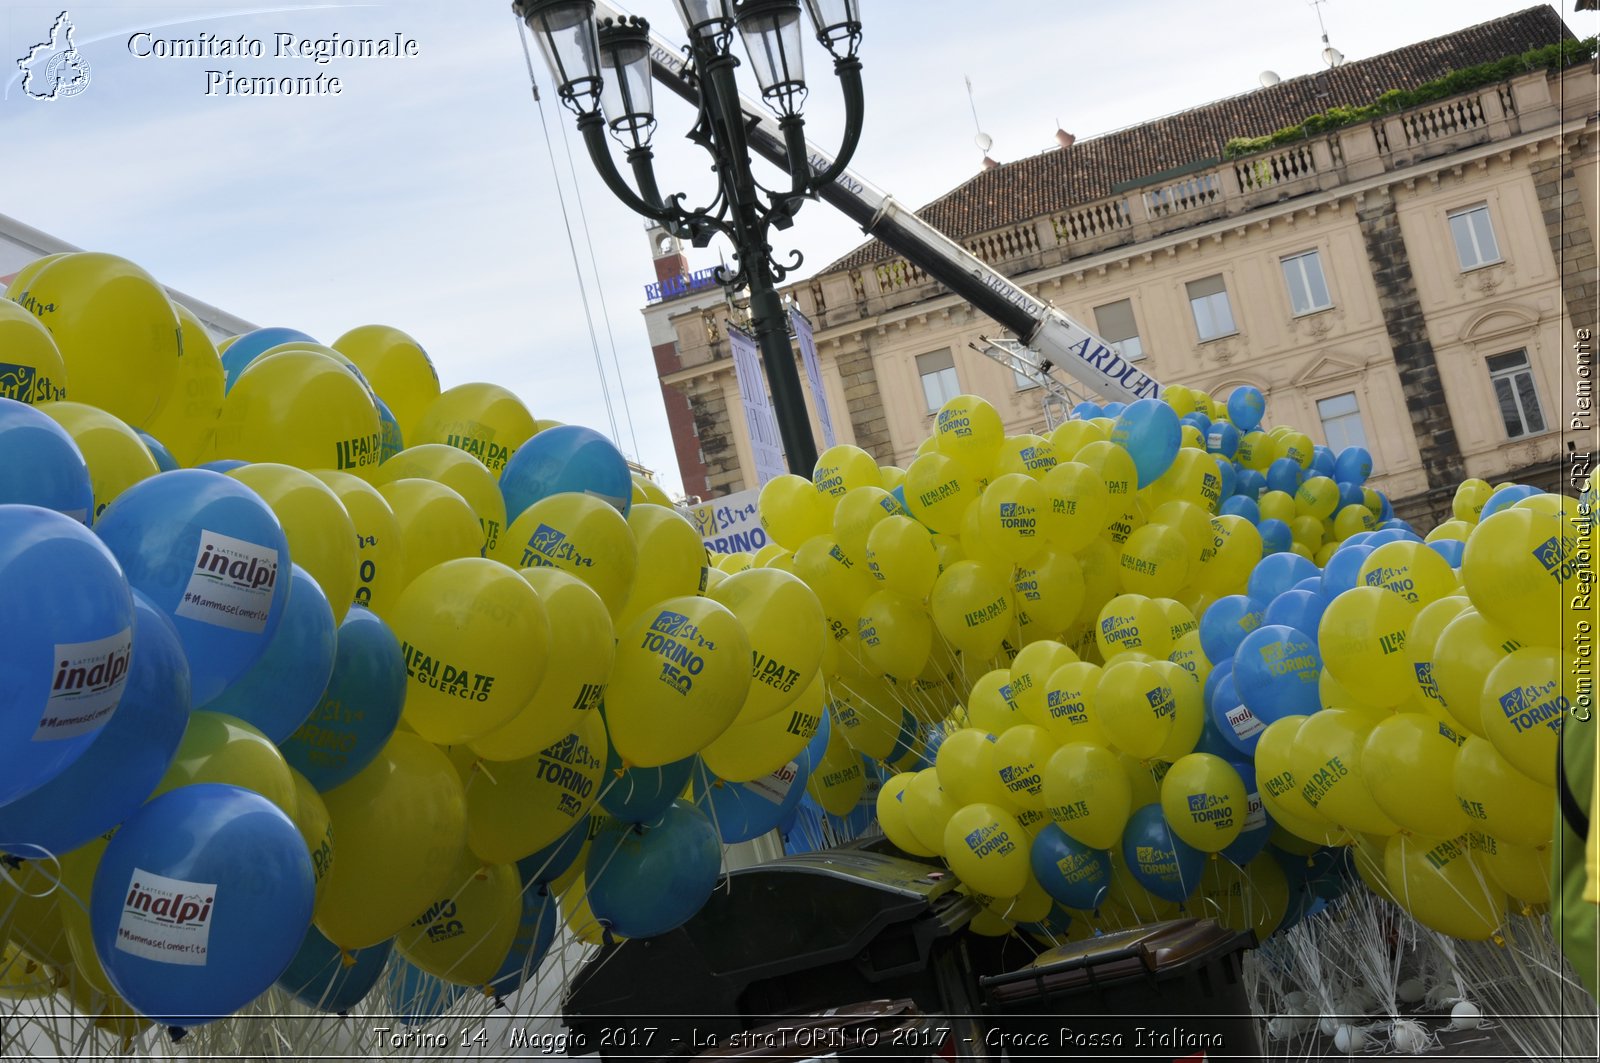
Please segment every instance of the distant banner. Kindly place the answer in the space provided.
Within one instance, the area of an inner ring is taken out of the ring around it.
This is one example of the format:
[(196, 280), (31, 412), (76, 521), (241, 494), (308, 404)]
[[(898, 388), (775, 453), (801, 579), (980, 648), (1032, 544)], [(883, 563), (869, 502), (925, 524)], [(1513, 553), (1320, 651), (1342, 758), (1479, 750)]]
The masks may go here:
[(754, 553), (770, 541), (760, 520), (758, 510), (759, 489), (750, 489), (681, 509), (698, 531), (707, 549), (715, 554)]
[(821, 376), (816, 346), (811, 324), (797, 307), (792, 307), (790, 313), (792, 329), (798, 341), (826, 447), (830, 448), (836, 445), (836, 438)]
[(772, 406), (766, 390), (765, 378), (753, 337), (731, 326), (728, 331), (731, 352), (753, 453), (758, 487), (786, 472), (783, 450)]

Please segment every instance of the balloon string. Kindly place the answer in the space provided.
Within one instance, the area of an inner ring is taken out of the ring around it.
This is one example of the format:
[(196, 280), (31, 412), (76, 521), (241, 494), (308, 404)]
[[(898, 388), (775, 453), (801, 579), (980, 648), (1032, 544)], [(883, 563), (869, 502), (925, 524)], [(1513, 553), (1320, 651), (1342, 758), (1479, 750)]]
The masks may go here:
[[(0, 877), (21, 895), (33, 899), (44, 899), (59, 889), (70, 894), (64, 887), (61, 880), (61, 866), (59, 858), (51, 851), (39, 845), (24, 842), (20, 843), (0, 842), (0, 850), (7, 854), (0, 862)], [(30, 892), (11, 872), (19, 869), (27, 860), (44, 861), (53, 868), (47, 874), (51, 880), (50, 885), (41, 893)], [(30, 858), (20, 855), (21, 850), (35, 850), (39, 855)]]
[(492, 785), (498, 786), (498, 783), (494, 776), (487, 767), (484, 759), (480, 758), (474, 762), (473, 769), (474, 774), (480, 772), (489, 780)]

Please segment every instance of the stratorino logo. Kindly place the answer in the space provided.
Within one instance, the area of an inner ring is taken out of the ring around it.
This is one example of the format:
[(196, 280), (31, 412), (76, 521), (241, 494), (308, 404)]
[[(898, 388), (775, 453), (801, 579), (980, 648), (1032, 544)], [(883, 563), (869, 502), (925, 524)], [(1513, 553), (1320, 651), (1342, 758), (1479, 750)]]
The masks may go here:
[(91, 74), (88, 62), (77, 49), (74, 39), (74, 27), (68, 11), (62, 10), (51, 26), (47, 39), (31, 46), (16, 62), (23, 75), (20, 87), (29, 98), (49, 102), (81, 94), (89, 86)]

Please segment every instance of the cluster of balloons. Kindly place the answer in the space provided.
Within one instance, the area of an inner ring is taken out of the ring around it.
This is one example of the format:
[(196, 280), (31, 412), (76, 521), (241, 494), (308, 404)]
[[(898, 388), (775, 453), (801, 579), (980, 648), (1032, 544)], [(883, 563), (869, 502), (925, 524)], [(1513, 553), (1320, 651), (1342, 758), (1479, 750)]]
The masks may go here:
[(0, 878), (0, 945), (29, 991), (60, 992), (109, 1030), (130, 1037), (150, 1022), (192, 1027), (238, 1011), (275, 984), (315, 1009), (345, 1011), (382, 983), (432, 1016), (466, 986), (505, 996), (540, 966), (561, 921), (587, 938), (657, 935), (702, 906), (721, 871), (721, 845), (791, 822), (828, 733), (817, 671), (823, 648), (822, 609), (797, 577), (775, 571), (712, 577), (698, 532), (598, 433), (537, 418), (508, 390), (479, 382), (442, 391), (423, 348), (395, 328), (362, 325), (324, 346), (297, 330), (264, 327), (214, 346), (199, 323), (133, 263), (87, 252), (40, 260), (20, 272), (0, 303), (0, 456), (0, 850), (14, 866)]

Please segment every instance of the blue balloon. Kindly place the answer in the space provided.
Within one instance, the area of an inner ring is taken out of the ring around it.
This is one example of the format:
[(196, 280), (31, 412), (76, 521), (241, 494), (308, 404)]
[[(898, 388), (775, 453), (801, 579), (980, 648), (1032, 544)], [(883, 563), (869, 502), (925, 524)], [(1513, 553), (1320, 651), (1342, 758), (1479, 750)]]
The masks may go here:
[(1267, 488), (1265, 476), (1257, 470), (1241, 467), (1235, 464), (1238, 482), (1237, 493), (1252, 499), (1258, 499)]
[(1303, 579), (1322, 574), (1315, 564), (1297, 554), (1283, 553), (1264, 558), (1252, 572), (1247, 581), (1247, 594), (1258, 602), (1268, 603)]
[(1239, 751), (1234, 745), (1226, 741), (1219, 730), (1213, 717), (1208, 703), (1208, 710), (1205, 715), (1201, 734), (1192, 752), (1210, 754), (1227, 759), (1239, 757)]
[(831, 735), (831, 712), (823, 712), (817, 730), (807, 745), (796, 758), (803, 773), (810, 774), (821, 760), (828, 746)]
[(1180, 418), (1180, 425), (1188, 425), (1194, 427), (1198, 432), (1202, 440), (1206, 439), (1211, 427), (1211, 422), (1209, 417), (1197, 411), (1193, 411)]
[(1206, 439), (1208, 451), (1222, 456), (1231, 462), (1237, 453), (1241, 437), (1238, 429), (1230, 423), (1223, 421), (1218, 421), (1211, 424)]
[(1264, 624), (1286, 626), (1308, 633), (1317, 633), (1321, 617), (1329, 602), (1316, 591), (1292, 589), (1281, 593), (1269, 603), (1263, 614)]
[(1284, 457), (1273, 461), (1266, 472), (1266, 482), (1269, 490), (1283, 492), (1291, 495), (1295, 494), (1304, 478), (1304, 472), (1298, 462), (1291, 458)]
[(788, 765), (766, 776), (747, 782), (735, 782), (711, 779), (705, 770), (695, 772), (694, 785), (695, 802), (707, 812), (724, 843), (735, 844), (758, 837), (777, 828), (798, 805), (806, 790), (807, 773), (800, 772), (797, 766)]
[(374, 760), (398, 726), (405, 699), (407, 677), (401, 645), (384, 621), (364, 606), (352, 605), (337, 631), (331, 673), (320, 698), (307, 719), (288, 737), (278, 743), (287, 763), (303, 774), (316, 790), (323, 793), (351, 779)]
[(502, 470), (499, 483), (506, 505), (508, 522), (512, 521), (534, 503), (555, 494), (569, 492), (588, 494), (610, 503), (626, 516), (631, 506), (633, 483), (626, 460), (610, 441), (593, 429), (572, 425), (563, 425), (541, 431), (519, 447)]
[(1451, 539), (1440, 539), (1426, 544), (1432, 549), (1446, 559), (1452, 568), (1459, 569), (1464, 555), (1465, 543), (1459, 540)]
[(1072, 408), (1071, 417), (1078, 420), (1093, 420), (1103, 415), (1102, 407), (1098, 404), (1090, 401), (1085, 401), (1077, 404)]
[(1420, 542), (1421, 538), (1414, 533), (1404, 528), (1388, 527), (1371, 532), (1363, 545), (1376, 548), (1389, 543), (1405, 541)]
[(1307, 591), (1321, 596), (1322, 592), (1322, 578), (1320, 575), (1308, 577), (1296, 583), (1290, 590)]
[[(1233, 664), (1232, 651), (1228, 655), (1215, 662), (1203, 685), (1203, 700), (1207, 705), (1211, 704), (1216, 689), (1223, 679), (1231, 675)], [(1242, 633), (1239, 640), (1242, 641)], [(1202, 650), (1204, 649), (1202, 639)]]
[(1111, 441), (1126, 450), (1132, 458), (1137, 472), (1137, 487), (1143, 488), (1161, 476), (1171, 465), (1182, 443), (1181, 428), (1176, 414), (1172, 407), (1163, 401), (1154, 398), (1136, 400), (1118, 414), (1111, 434)]
[(265, 327), (238, 336), (220, 355), (225, 374), (225, 389), (230, 390), (247, 365), (258, 356), (268, 350), (286, 343), (297, 341), (317, 343), (312, 337), (301, 331), (284, 327)]
[(654, 824), (684, 790), (698, 760), (694, 755), (659, 767), (631, 767), (624, 770), (622, 760), (609, 740), (609, 731), (606, 769), (603, 778), (607, 781), (599, 800), (605, 811), (624, 823)]
[(559, 838), (545, 847), (517, 861), (519, 876), (525, 888), (530, 884), (548, 884), (556, 880), (576, 861), (589, 837), (591, 816), (584, 816)]
[(1335, 512), (1351, 505), (1365, 505), (1365, 493), (1359, 484), (1347, 482), (1339, 482), (1339, 501)]
[(1230, 673), (1215, 689), (1214, 696), (1206, 705), (1206, 722), (1211, 726), (1226, 749), (1220, 755), (1231, 761), (1244, 757), (1253, 757), (1265, 724), (1243, 703), (1236, 690), (1234, 680)]
[(112, 986), (135, 1010), (163, 1024), (192, 1027), (232, 1014), (262, 993), (288, 968), (310, 926), (314, 897), (313, 867), (304, 839), (287, 815), (258, 793), (228, 784), (202, 783), (182, 787), (160, 795), (131, 815), (108, 843), (95, 876), (90, 913), (93, 942)]
[(1066, 835), (1055, 822), (1045, 825), (1034, 838), (1030, 852), (1033, 872), (1040, 886), (1055, 900), (1063, 905), (1081, 910), (1092, 911), (1098, 907), (1110, 888), (1112, 880), (1112, 864), (1109, 852), (1090, 847)]
[(589, 905), (597, 920), (624, 938), (655, 937), (682, 925), (702, 908), (714, 889), (721, 867), (721, 846), (711, 821), (691, 804), (680, 800), (672, 803), (657, 826), (645, 827), (609, 820), (591, 843), (585, 867)]
[(1375, 492), (1378, 496), (1380, 503), (1380, 510), (1377, 515), (1380, 520), (1386, 520), (1392, 518), (1394, 514), (1392, 503), (1388, 496), (1382, 491)]
[(225, 474), (239, 468), (246, 466), (249, 462), (238, 459), (218, 459), (198, 464), (193, 468)]
[(115, 712), (128, 682), (134, 632), (134, 602), (124, 572), (110, 550), (79, 521), (49, 508), (0, 504), (0, 807), (51, 781), (87, 752)]
[(1225, 499), (1235, 494), (1238, 486), (1238, 480), (1235, 468), (1232, 462), (1218, 458), (1217, 463), (1220, 482), (1219, 498)]
[(1313, 459), (1307, 472), (1307, 476), (1320, 476), (1336, 479), (1335, 457), (1330, 448), (1320, 445), (1313, 445)]
[(180, 470), (143, 480), (123, 492), (102, 513), (95, 529), (122, 565), (130, 584), (143, 592), (174, 621), (188, 657), (194, 708), (207, 704), (258, 662), (275, 634), (288, 593), (289, 555), (284, 532), (273, 512), (258, 495), (242, 483), (211, 471)]
[(1315, 636), (1283, 625), (1264, 625), (1246, 636), (1236, 653), (1232, 678), (1242, 702), (1265, 725), (1290, 715), (1308, 715), (1320, 709), (1319, 685), (1322, 663)]
[(1226, 402), (1228, 416), (1233, 425), (1242, 432), (1248, 432), (1256, 428), (1261, 422), (1265, 409), (1265, 399), (1256, 387), (1245, 385), (1234, 389)]
[(1112, 402), (1103, 405), (1102, 409), (1101, 416), (1113, 419), (1117, 417), (1127, 408), (1127, 404), (1119, 402)]
[(373, 400), (380, 419), (380, 463), (388, 460), (405, 449), (401, 427), (389, 407), (374, 394)]
[(1290, 553), (1293, 542), (1292, 530), (1288, 524), (1275, 518), (1267, 518), (1260, 521), (1257, 526), (1263, 540), (1263, 557)]
[(1074, 918), (1071, 912), (1059, 904), (1053, 904), (1045, 918), (1037, 922), (1018, 924), (1019, 929), (1058, 942), (1064, 942)]
[(521, 914), (513, 943), (499, 970), (489, 981), (486, 988), (497, 1001), (516, 992), (539, 967), (554, 940), (559, 901), (542, 887), (524, 888), (521, 901)]
[(889, 492), (897, 501), (903, 511), (909, 513), (909, 508), (906, 499), (904, 487), (903, 483), (897, 485)]
[(1422, 537), (1410, 523), (1400, 518), (1390, 518), (1380, 522), (1376, 532), (1401, 531), (1405, 533), (1416, 541), (1422, 541)]
[(276, 745), (282, 745), (308, 718), (321, 701), (335, 665), (336, 631), (333, 609), (315, 579), (297, 564), (291, 564), (288, 598), (278, 628), (261, 659), (202, 709), (230, 714), (251, 724)]
[(1125, 864), (1138, 883), (1156, 897), (1181, 904), (1191, 896), (1199, 884), (1208, 855), (1191, 846), (1172, 833), (1158, 802), (1144, 806), (1133, 813), (1123, 833), (1122, 852)]
[(276, 985), (310, 1008), (327, 1013), (342, 1014), (359, 1004), (373, 989), (383, 972), (393, 947), (393, 939), (349, 953), (329, 941), (314, 925), (308, 927), (299, 948), (288, 967), (276, 981)]
[(1259, 627), (1262, 621), (1262, 606), (1247, 595), (1229, 595), (1217, 600), (1201, 616), (1199, 630), (1202, 649), (1211, 662), (1231, 661), (1237, 648), (1248, 633)]
[(393, 1008), (402, 1024), (412, 1027), (424, 1027), (447, 1011), (468, 989), (463, 986), (447, 982), (434, 975), (423, 971), (402, 958), (390, 968), (388, 984), (391, 988), (386, 998), (393, 1001)]
[(1357, 446), (1349, 446), (1341, 450), (1335, 460), (1333, 478), (1342, 483), (1347, 483), (1358, 486), (1364, 483), (1372, 471), (1372, 457), (1365, 447)]
[(33, 505), (59, 512), (82, 524), (90, 523), (95, 507), (88, 467), (77, 444), (59, 423), (30, 405), (5, 398), (0, 398), (0, 470), (0, 504)]
[(135, 431), (155, 461), (160, 472), (172, 471), (181, 467), (165, 445), (155, 438), (142, 430)]
[(1259, 525), (1261, 519), (1259, 506), (1256, 500), (1241, 494), (1236, 493), (1224, 499), (1219, 508), (1219, 515), (1235, 515), (1243, 518), (1253, 525)]
[(38, 848), (57, 854), (67, 853), (117, 825), (142, 805), (171, 764), (189, 719), (189, 668), (173, 624), (142, 595), (134, 591), (133, 649), (126, 687), (116, 709), (81, 756), (42, 786), (0, 807), (0, 848), (25, 858), (40, 856)]
[(1247, 809), (1244, 828), (1232, 843), (1221, 851), (1221, 856), (1242, 868), (1257, 856), (1267, 845), (1276, 825), (1265, 810), (1259, 793), (1254, 762), (1230, 757), (1230, 763), (1242, 780), (1247, 797)]
[(1361, 568), (1367, 556), (1376, 548), (1363, 542), (1356, 543), (1353, 536), (1339, 547), (1329, 559), (1322, 577), (1321, 593), (1330, 602), (1340, 594), (1356, 586), (1358, 582)]

